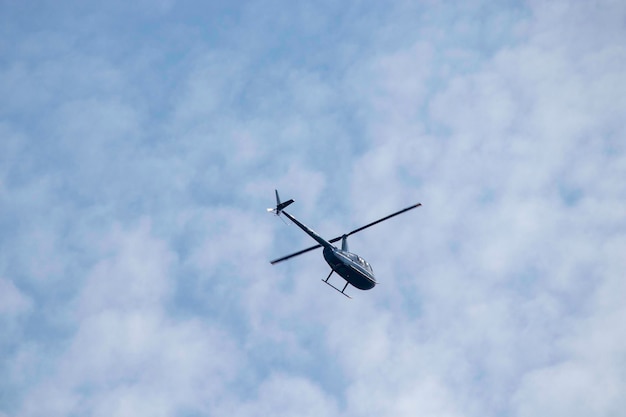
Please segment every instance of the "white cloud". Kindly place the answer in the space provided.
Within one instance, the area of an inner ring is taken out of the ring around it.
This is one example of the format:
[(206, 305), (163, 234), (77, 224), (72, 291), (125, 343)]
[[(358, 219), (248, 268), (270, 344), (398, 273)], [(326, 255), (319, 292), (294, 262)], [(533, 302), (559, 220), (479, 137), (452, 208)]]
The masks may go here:
[(312, 383), (309, 379), (277, 373), (271, 375), (262, 383), (253, 399), (244, 401), (240, 404), (229, 404), (219, 409), (216, 415), (223, 416), (241, 416), (260, 415), (287, 416), (305, 416), (338, 415), (337, 407), (333, 399), (318, 386)]
[[(450, 362), (460, 364), (457, 376), (452, 378), (443, 367), (430, 372), (445, 376), (447, 386), (455, 386), (453, 398), (471, 414), (506, 413), (530, 403), (527, 414), (540, 415), (569, 410), (566, 400), (551, 409), (542, 409), (541, 385), (552, 373), (550, 366), (555, 362), (572, 360), (565, 340), (585, 341), (584, 336), (571, 334), (594, 309), (587, 295), (619, 276), (615, 269), (601, 274), (598, 264), (618, 265), (617, 257), (604, 257), (605, 229), (622, 230), (624, 221), (615, 209), (624, 205), (622, 147), (614, 141), (624, 133), (622, 118), (615, 111), (623, 97), (615, 74), (623, 72), (623, 48), (609, 42), (579, 49), (554, 37), (547, 48), (541, 5), (523, 40), (498, 52), (477, 71), (457, 74), (442, 91), (435, 93), (429, 106), (429, 115), (439, 126), (427, 126), (412, 118), (402, 137), (396, 134), (397, 122), (387, 128), (380, 120), (394, 120), (384, 112), (373, 123), (383, 141), (355, 163), (353, 200), (370, 202), (364, 210), (370, 213), (390, 204), (379, 197), (386, 184), (404, 195), (417, 193), (424, 205), (416, 215), (427, 219), (416, 227), (405, 220), (404, 232), (388, 223), (385, 234), (373, 230), (360, 238), (373, 247), (393, 229), (393, 241), (379, 246), (392, 254), (378, 257), (395, 265), (386, 271), (403, 290), (385, 292), (385, 296), (403, 294), (406, 300), (420, 300), (418, 326), (430, 337), (417, 346), (456, 346)], [(603, 367), (575, 361), (573, 365), (581, 379), (581, 389), (595, 380), (594, 372), (606, 375)], [(619, 406), (611, 390), (597, 398), (601, 406), (585, 410), (607, 415)], [(578, 387), (547, 383), (565, 399), (579, 395)], [(507, 400), (522, 379), (524, 383), (520, 401), (511, 405)], [(597, 27), (606, 12), (590, 15), (586, 30)], [(598, 344), (623, 352), (622, 344), (600, 337)], [(364, 346), (372, 347), (394, 336), (370, 336)], [(386, 112), (395, 115), (406, 113), (400, 102)], [(562, 23), (561, 17), (549, 22), (556, 36)], [(546, 378), (526, 375), (545, 366)], [(611, 374), (612, 384), (622, 387), (624, 379)], [(613, 368), (619, 365), (619, 355), (609, 356)], [(478, 395), (463, 402), (478, 383)], [(402, 314), (394, 325), (402, 329)], [(405, 265), (404, 259), (414, 260), (412, 265)], [(611, 332), (603, 326), (599, 334)], [(623, 318), (622, 310), (613, 314)], [(438, 356), (445, 357), (443, 348)]]
[(172, 291), (173, 285), (169, 267), (177, 259), (164, 243), (150, 237), (151, 223), (145, 218), (136, 229), (128, 232), (119, 227), (96, 243), (100, 250), (100, 261), (93, 266), (83, 286), (78, 302), (77, 314), (81, 317), (110, 309), (121, 310), (137, 310), (159, 308)]
[[(442, 415), (451, 416), (530, 415), (610, 415), (622, 409), (624, 337), (616, 330), (623, 321), (624, 185), (624, 87), (623, 6), (618, 2), (590, 5), (573, 2), (530, 2), (527, 9), (476, 2), (460, 8), (444, 2), (353, 7), (342, 15), (337, 5), (304, 24), (307, 7), (278, 10), (281, 2), (262, 8), (256, 3), (232, 15), (224, 27), (203, 27), (169, 2), (138, 31), (117, 38), (100, 15), (91, 38), (57, 32), (45, 46), (33, 47), (46, 35), (28, 35), (15, 62), (0, 67), (0, 90), (12, 99), (1, 107), (3, 126), (2, 204), (8, 214), (1, 227), (0, 286), (0, 312), (16, 318), (0, 366), (9, 376), (0, 384), (14, 399), (0, 399), (0, 410), (9, 415), (251, 415)], [(329, 270), (318, 252), (274, 267), (267, 260), (313, 242), (295, 227), (286, 227), (263, 212), (272, 203), (275, 186), (285, 198), (295, 198), (294, 214), (321, 233), (340, 233), (420, 200), (425, 206), (352, 238), (351, 247), (373, 264), (382, 284), (370, 292), (349, 291), (355, 298), (349, 302), (319, 282)], [(299, 36), (297, 45), (291, 43), (287, 28)]]
[(618, 330), (626, 315), (626, 310), (618, 296), (625, 290), (621, 272), (626, 266), (622, 255), (626, 249), (626, 243), (622, 237), (603, 243), (597, 259), (603, 265), (585, 278), (597, 280), (597, 289), (591, 294), (580, 318), (571, 321), (570, 325), (571, 331), (566, 333), (558, 342), (563, 353), (557, 362), (528, 372), (524, 377), (514, 397), (517, 412), (519, 416), (535, 415), (539, 412), (555, 415), (612, 415), (619, 414), (626, 404), (621, 394), (626, 382), (620, 365), (623, 361), (626, 350), (626, 337)]
[(16, 287), (13, 281), (4, 278), (0, 278), (0, 315), (5, 315), (10, 317), (20, 315), (28, 312), (32, 307), (33, 303), (31, 299)]
[(171, 268), (176, 259), (163, 242), (152, 237), (149, 223), (145, 221), (129, 231), (118, 227), (96, 244), (105, 255), (102, 260), (94, 265), (76, 301), (77, 308), (73, 319), (76, 329), (69, 341), (69, 346), (56, 357), (49, 357), (51, 373), (46, 375), (31, 389), (21, 411), (16, 415), (65, 415), (73, 413), (88, 413), (96, 415), (131, 415), (135, 413), (157, 415), (170, 415), (184, 408), (201, 409), (208, 403), (219, 399), (225, 383), (232, 379), (243, 362), (229, 336), (216, 325), (194, 319), (179, 320), (168, 317), (166, 306), (172, 291)]

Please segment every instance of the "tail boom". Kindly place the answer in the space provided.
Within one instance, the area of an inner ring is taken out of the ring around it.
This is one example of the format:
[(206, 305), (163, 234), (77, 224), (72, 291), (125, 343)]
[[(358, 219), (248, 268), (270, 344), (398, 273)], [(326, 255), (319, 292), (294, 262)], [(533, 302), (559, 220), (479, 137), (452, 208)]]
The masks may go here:
[(276, 208), (269, 208), (268, 211), (273, 213), (278, 216), (282, 213), (301, 229), (314, 239), (321, 246), (327, 248), (333, 248), (332, 244), (323, 238), (310, 228), (299, 221), (294, 217), (284, 210), (287, 207), (292, 204), (295, 200), (290, 199), (282, 203), (277, 190), (275, 190), (276, 202)]

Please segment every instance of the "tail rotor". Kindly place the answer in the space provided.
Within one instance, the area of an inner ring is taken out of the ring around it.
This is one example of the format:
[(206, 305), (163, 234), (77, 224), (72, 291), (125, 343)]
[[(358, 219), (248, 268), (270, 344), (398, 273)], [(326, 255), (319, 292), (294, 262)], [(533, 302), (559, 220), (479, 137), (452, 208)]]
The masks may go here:
[(277, 189), (276, 191), (275, 189), (276, 203), (276, 207), (274, 208), (268, 208), (267, 211), (275, 214), (276, 216), (280, 216), (280, 215), (284, 208), (285, 208), (294, 202), (293, 198), (288, 200), (289, 201), (281, 202)]

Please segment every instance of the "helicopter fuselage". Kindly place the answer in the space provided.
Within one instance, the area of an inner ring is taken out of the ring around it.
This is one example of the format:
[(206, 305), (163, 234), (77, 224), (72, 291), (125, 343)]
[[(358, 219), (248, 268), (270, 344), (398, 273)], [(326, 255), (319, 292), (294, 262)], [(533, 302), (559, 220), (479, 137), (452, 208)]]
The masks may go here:
[(350, 252), (341, 250), (335, 247), (325, 247), (323, 251), (324, 258), (332, 269), (354, 287), (363, 290), (367, 290), (371, 289), (377, 284), (371, 266), (362, 257)]
[[(331, 268), (335, 272), (353, 286), (362, 290), (368, 290), (373, 288), (376, 284), (376, 282), (372, 268), (364, 259), (357, 255), (346, 250), (346, 248), (339, 249), (323, 238), (313, 230), (299, 221), (290, 214), (283, 210), (282, 213), (315, 240), (324, 248), (323, 253), (324, 258)], [(328, 283), (328, 279), (324, 282)]]

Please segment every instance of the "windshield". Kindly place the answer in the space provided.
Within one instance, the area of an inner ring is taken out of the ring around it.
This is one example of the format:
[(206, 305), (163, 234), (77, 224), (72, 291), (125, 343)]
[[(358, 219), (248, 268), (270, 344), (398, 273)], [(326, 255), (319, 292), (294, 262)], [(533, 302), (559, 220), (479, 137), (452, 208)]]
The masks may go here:
[(345, 254), (352, 260), (360, 264), (362, 267), (371, 272), (373, 272), (370, 264), (358, 255), (352, 253), (346, 252)]

